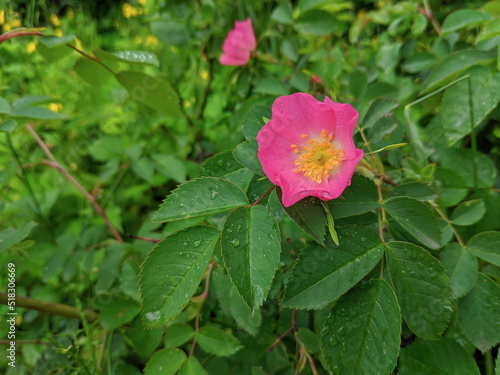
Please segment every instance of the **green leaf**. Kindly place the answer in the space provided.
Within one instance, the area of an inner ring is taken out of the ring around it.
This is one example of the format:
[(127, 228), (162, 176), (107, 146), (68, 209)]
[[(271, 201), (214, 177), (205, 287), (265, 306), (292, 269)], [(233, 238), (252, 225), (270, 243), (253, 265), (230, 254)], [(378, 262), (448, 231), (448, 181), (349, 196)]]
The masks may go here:
[(151, 357), (160, 343), (162, 339), (164, 330), (163, 327), (152, 329), (147, 329), (142, 323), (142, 321), (139, 316), (138, 318), (134, 319), (131, 329), (127, 330), (127, 336), (133, 344), (135, 349), (139, 355), (143, 358), (147, 358)]
[(301, 14), (295, 22), (294, 26), (297, 31), (302, 34), (314, 35), (319, 36), (325, 35), (331, 33), (336, 27), (336, 18), (330, 13), (326, 11), (319, 9), (313, 9)]
[(451, 82), (459, 73), (472, 66), (478, 64), (485, 64), (489, 62), (494, 58), (490, 53), (476, 50), (459, 50), (459, 51), (449, 55), (438, 63), (431, 71), (421, 90), (421, 94), (424, 94), (443, 86), (446, 84)]
[(450, 280), (454, 299), (461, 297), (468, 293), (473, 286), (476, 280), (478, 263), (476, 259), (470, 252), (466, 250), (458, 243), (453, 243), (446, 245), (441, 254), (441, 261), (446, 273)]
[[(326, 233), (327, 217), (319, 199), (307, 197), (309, 198), (302, 199), (293, 205), (288, 207), (283, 206), (283, 208), (290, 218), (302, 229), (317, 242), (324, 247), (324, 238)], [(277, 196), (281, 204), (282, 201), (282, 192), (280, 188), (276, 188)]]
[(292, 270), (292, 274), (288, 280), (282, 302), (283, 307), (303, 309), (320, 309), (343, 294), (364, 277), (377, 263), (383, 255), (383, 246), (377, 233), (367, 228), (356, 226), (347, 226), (337, 228), (340, 244), (339, 248), (329, 239), (326, 243), (326, 248), (316, 245), (308, 246), (302, 250)]
[(385, 201), (383, 205), (387, 213), (400, 225), (422, 244), (434, 250), (440, 248), (441, 234), (436, 216), (427, 204), (421, 202), (411, 198), (403, 197), (392, 197)]
[(183, 364), (179, 371), (178, 375), (208, 375), (208, 372), (205, 370), (194, 356), (190, 356)]
[(75, 39), (77, 37), (74, 35), (69, 35), (61, 37), (56, 36), (52, 35), (53, 36), (44, 36), (38, 37), (38, 41), (40, 42), (44, 45), (49, 48), (60, 46), (64, 44), (66, 44)]
[(66, 117), (61, 114), (52, 111), (47, 108), (34, 106), (35, 107), (30, 107), (18, 108), (13, 110), (10, 116), (12, 118), (32, 119), (39, 120), (43, 120), (62, 119)]
[(339, 198), (329, 201), (328, 204), (333, 217), (335, 219), (358, 215), (372, 210), (380, 206), (378, 199), (378, 193), (375, 183), (370, 179), (355, 173), (351, 180), (351, 185), (347, 187)]
[(155, 327), (167, 323), (180, 313), (194, 293), (204, 274), (210, 260), (214, 247), (220, 236), (220, 232), (216, 229), (211, 227), (191, 227), (168, 236), (162, 241), (149, 253), (142, 266), (140, 283), (142, 296), (144, 324), (148, 327)]
[(292, 8), (288, 1), (280, 1), (278, 6), (275, 8), (271, 14), (271, 19), (279, 23), (287, 25), (291, 25), (293, 23), (293, 19)]
[(37, 226), (37, 223), (31, 222), (32, 223), (27, 223), (23, 225), (18, 229), (11, 227), (5, 229), (0, 232), (0, 253), (8, 249), (14, 245), (24, 240), (29, 235), (33, 228)]
[(381, 97), (374, 100), (371, 104), (363, 119), (360, 123), (364, 129), (368, 129), (374, 126), (375, 123), (388, 113), (400, 105), (394, 100), (389, 98), (385, 98)]
[(367, 137), (370, 143), (378, 143), (383, 141), (384, 137), (388, 134), (392, 132), (397, 128), (398, 124), (392, 116), (386, 116), (388, 117), (383, 117), (378, 120), (368, 131)]
[(187, 172), (185, 165), (182, 160), (175, 156), (167, 154), (153, 154), (152, 159), (156, 162), (155, 165), (156, 169), (162, 174), (167, 177), (175, 180), (176, 182), (181, 183), (185, 181)]
[(225, 274), (222, 269), (216, 269), (212, 271), (211, 286), (214, 293), (219, 301), (219, 303), (225, 314), (233, 317), (238, 325), (240, 327), (253, 336), (257, 335), (262, 319), (262, 313), (258, 310), (253, 313), (246, 304), (230, 280), (229, 276)]
[(307, 328), (302, 327), (298, 329), (297, 335), (300, 343), (306, 347), (309, 351), (314, 352), (318, 352), (320, 348), (320, 343), (318, 335)]
[(476, 163), (476, 188), (489, 188), (493, 186), (497, 177), (497, 171), (493, 163), (489, 157), (477, 151), (475, 158), (472, 150), (462, 148), (460, 149), (443, 149), (439, 150), (439, 159), (443, 167), (456, 171), (457, 171), (465, 183), (468, 188), (475, 188), (474, 170), (473, 163)]
[(486, 209), (484, 203), (482, 199), (476, 200), (470, 200), (459, 205), (453, 212), (451, 216), (451, 220), (453, 224), (457, 225), (466, 226), (471, 225), (477, 222), (485, 215)]
[(125, 62), (129, 63), (142, 64), (146, 64), (150, 65), (159, 66), (159, 61), (155, 54), (150, 52), (142, 51), (122, 51), (114, 53), (110, 53), (105, 51), (99, 50), (94, 50), (93, 52), (100, 60), (107, 61)]
[(148, 361), (144, 370), (144, 375), (156, 375), (160, 374), (165, 375), (173, 375), (181, 366), (187, 357), (185, 353), (181, 350), (176, 348), (168, 348), (156, 352), (150, 360)]
[(268, 105), (260, 104), (256, 104), (251, 107), (245, 115), (243, 121), (243, 133), (246, 138), (255, 138), (260, 130), (265, 124), (264, 118), (271, 118), (272, 114), (271, 109)]
[(140, 177), (149, 182), (151, 182), (154, 176), (154, 171), (155, 167), (153, 162), (148, 158), (144, 157), (137, 160), (132, 160), (131, 163), (132, 170)]
[(251, 375), (267, 375), (269, 374), (260, 368), (258, 367), (253, 366), (255, 367), (252, 367), (251, 371)]
[(442, 265), (424, 249), (411, 243), (399, 242), (388, 242), (386, 246), (386, 255), (389, 272), (401, 309), (403, 318), (414, 333), (423, 338), (436, 339), (444, 331), (451, 316), (451, 303), (452, 291), (449, 280)]
[(195, 336), (195, 330), (190, 326), (186, 324), (182, 323), (176, 323), (169, 326), (165, 329), (165, 333), (164, 337), (165, 347), (178, 347), (190, 340)]
[(254, 84), (254, 92), (266, 95), (275, 96), (279, 96), (288, 95), (288, 88), (279, 80), (275, 78), (268, 78), (270, 77), (257, 80)]
[(153, 220), (155, 221), (164, 222), (217, 213), (231, 210), (235, 208), (249, 204), (248, 199), (242, 190), (234, 184), (220, 178), (206, 177), (202, 177), (187, 182), (178, 186), (164, 201)]
[(436, 194), (435, 190), (428, 185), (421, 182), (414, 181), (410, 182), (404, 183), (399, 184), (390, 190), (388, 194), (387, 193), (387, 198), (396, 197), (410, 197), (416, 199), (420, 201), (426, 201), (431, 200), (436, 198)]
[(178, 95), (168, 82), (160, 77), (154, 77), (140, 72), (128, 71), (124, 71), (117, 74), (116, 77), (121, 85), (127, 90), (132, 99), (141, 102), (154, 109), (159, 113), (167, 117), (174, 118), (179, 118), (184, 117), (180, 108)]
[(474, 128), (478, 127), (497, 106), (500, 100), (500, 73), (494, 73), (488, 67), (480, 66), (476, 66), (467, 71), (470, 76), (471, 93), (472, 97), (473, 118), (471, 125), (470, 113), (469, 82), (464, 80), (448, 88), (443, 96), (442, 105), (442, 123), (448, 144), (453, 144), (469, 134)]
[(407, 58), (403, 64), (401, 65), (402, 69), (410, 73), (418, 73), (431, 68), (437, 62), (437, 58), (433, 55), (427, 52), (423, 52), (411, 56)]
[(242, 169), (242, 165), (235, 159), (231, 150), (228, 150), (217, 154), (205, 160), (205, 161), (200, 168), (200, 176), (221, 177), (227, 175), (232, 172)]
[(17, 124), (17, 122), (11, 119), (9, 119), (1, 123), (0, 124), (0, 130), (7, 132), (12, 132), (16, 126)]
[(136, 301), (114, 294), (107, 294), (109, 298), (101, 298), (102, 301), (106, 301), (101, 304), (101, 311), (99, 317), (99, 321), (104, 329), (108, 330), (112, 330), (130, 321), (138, 315), (141, 309), (140, 305)]
[(94, 61), (87, 58), (80, 58), (75, 64), (73, 68), (80, 77), (88, 83), (94, 86), (99, 87), (113, 76), (111, 72), (106, 69), (100, 64)]
[(400, 375), (480, 375), (475, 359), (465, 351), (461, 345), (450, 339), (444, 338), (439, 341), (430, 341), (418, 340), (409, 346), (402, 349), (400, 357), (400, 364), (398, 368)]
[(464, 297), (458, 300), (457, 313), (458, 311), (458, 320), (468, 340), (484, 353), (500, 341), (500, 309), (500, 287), (491, 279), (482, 273), (478, 273), (475, 285), (469, 293)]
[(259, 145), (255, 139), (250, 139), (238, 145), (235, 149), (233, 153), (236, 160), (242, 165), (257, 174), (264, 176), (265, 174), (262, 168), (262, 166), (258, 157), (258, 151)]
[(360, 285), (339, 299), (329, 315), (321, 332), (321, 347), (323, 362), (329, 371), (336, 374), (371, 375), (389, 375), (395, 367), (400, 345), (401, 321), (398, 303), (391, 287), (384, 280), (372, 280)]
[(233, 354), (239, 350), (242, 347), (240, 343), (234, 336), (229, 333), (217, 328), (206, 326), (199, 329), (197, 336), (197, 341), (201, 348), (207, 352), (219, 356), (228, 356)]
[(292, 38), (286, 38), (288, 39), (283, 39), (283, 40), (280, 46), (280, 50), (283, 55), (285, 57), (293, 62), (297, 62), (299, 55), (297, 44), (295, 42)]
[(2, 97), (0, 97), (0, 114), (10, 114), (11, 110), (10, 104)]
[(240, 207), (233, 211), (227, 218), (223, 229), (221, 241), (222, 253), (227, 270), (233, 283), (245, 302), (252, 310), (256, 310), (266, 298), (279, 262), (281, 248), (278, 224), (270, 212), (260, 204), (252, 207)]
[(479, 11), (471, 9), (461, 9), (454, 12), (447, 16), (443, 22), (442, 31), (443, 35), (447, 34), (454, 31), (459, 30), (465, 27), (473, 26), (484, 21), (488, 19), (485, 14)]
[(185, 23), (173, 21), (153, 21), (149, 24), (153, 33), (163, 44), (167, 45), (171, 45), (184, 46), (188, 45), (191, 38), (188, 27)]
[(483, 232), (476, 235), (470, 239), (466, 246), (466, 249), (476, 256), (493, 264), (500, 267), (500, 232), (494, 231), (486, 231), (488, 232)]

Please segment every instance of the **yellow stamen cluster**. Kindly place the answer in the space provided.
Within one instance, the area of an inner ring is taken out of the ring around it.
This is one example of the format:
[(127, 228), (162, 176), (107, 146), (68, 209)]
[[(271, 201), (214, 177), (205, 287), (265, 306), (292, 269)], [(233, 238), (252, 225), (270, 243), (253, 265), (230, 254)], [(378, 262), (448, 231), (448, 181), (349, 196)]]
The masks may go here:
[[(336, 150), (332, 142), (334, 137), (324, 129), (320, 132), (321, 140), (315, 139), (308, 140), (306, 145), (300, 146), (294, 144), (290, 146), (295, 154), (300, 154), (294, 164), (299, 167), (295, 171), (296, 173), (303, 172), (306, 177), (319, 184), (325, 178), (329, 178), (329, 172), (341, 162), (344, 155), (342, 149)], [(303, 134), (300, 136), (304, 139), (308, 139), (308, 135)]]

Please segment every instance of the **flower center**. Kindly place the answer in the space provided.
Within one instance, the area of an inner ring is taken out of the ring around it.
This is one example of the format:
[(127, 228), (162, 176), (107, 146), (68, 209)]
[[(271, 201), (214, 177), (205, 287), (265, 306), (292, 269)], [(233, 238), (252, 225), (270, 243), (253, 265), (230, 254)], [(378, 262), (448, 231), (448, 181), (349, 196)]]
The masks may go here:
[[(336, 149), (332, 142), (334, 137), (330, 134), (328, 135), (325, 129), (323, 129), (320, 134), (321, 140), (315, 139), (308, 140), (306, 144), (302, 146), (294, 145), (296, 144), (290, 146), (295, 154), (300, 154), (294, 164), (297, 166), (296, 173), (303, 172), (304, 176), (319, 184), (325, 178), (329, 178), (329, 172), (341, 162), (344, 155), (342, 149)], [(308, 135), (302, 134), (302, 138), (307, 139)]]

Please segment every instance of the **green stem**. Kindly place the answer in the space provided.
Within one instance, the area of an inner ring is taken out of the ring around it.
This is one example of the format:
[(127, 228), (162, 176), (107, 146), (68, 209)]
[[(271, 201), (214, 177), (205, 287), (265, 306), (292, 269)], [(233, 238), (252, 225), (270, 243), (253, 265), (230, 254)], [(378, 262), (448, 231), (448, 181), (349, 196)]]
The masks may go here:
[[(49, 302), (32, 298), (17, 296), (15, 298), (16, 306), (35, 310), (51, 314), (64, 316), (68, 318), (82, 319), (79, 309), (72, 306), (56, 303)], [(83, 313), (87, 321), (91, 322), (97, 319), (98, 315), (95, 311), (87, 310)], [(8, 297), (7, 293), (0, 292), (0, 304), (3, 304), (7, 305), (8, 301)]]
[(108, 342), (107, 343), (106, 354), (107, 360), (106, 358), (107, 366), (107, 374), (112, 374), (112, 365), (111, 350), (114, 333), (114, 331), (111, 331), (109, 334)]
[(473, 107), (472, 92), (471, 81), (470, 76), (466, 76), (468, 77), (468, 83), (469, 105), (469, 110), (470, 108), (469, 115), (470, 126), (471, 138), (471, 143), (473, 154), (472, 166), (473, 170), (473, 174), (474, 188), (477, 189), (477, 168), (476, 164), (477, 146), (477, 141), (474, 129), (474, 120)]
[(485, 364), (485, 375), (495, 375), (495, 373), (492, 355), (491, 349), (484, 354)]
[[(17, 164), (20, 169), (22, 177), (21, 180), (27, 189), (30, 196), (33, 202), (36, 212), (36, 214), (46, 225), (47, 223), (42, 213), (41, 207), (29, 182), (27, 174), (25, 172), (20, 159), (14, 147), (11, 139), (10, 134), (7, 133), (7, 142), (10, 149), (15, 159)], [(47, 225), (48, 229), (52, 226)]]

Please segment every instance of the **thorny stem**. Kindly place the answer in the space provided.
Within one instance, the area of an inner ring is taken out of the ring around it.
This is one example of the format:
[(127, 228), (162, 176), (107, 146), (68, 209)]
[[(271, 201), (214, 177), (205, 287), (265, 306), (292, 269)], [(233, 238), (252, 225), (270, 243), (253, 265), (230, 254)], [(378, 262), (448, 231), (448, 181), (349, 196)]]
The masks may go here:
[(451, 222), (441, 210), (439, 209), (438, 205), (433, 202), (429, 202), (431, 205), (435, 210), (450, 226), (458, 243), (459, 243), (463, 248), (464, 244), (460, 236), (454, 227)]
[(127, 237), (128, 237), (141, 240), (150, 242), (155, 243), (157, 243), (161, 241), (161, 239), (148, 238), (140, 236), (138, 236), (127, 233)]
[(259, 203), (260, 203), (261, 200), (272, 191), (275, 187), (274, 185), (270, 188), (260, 197), (252, 204), (251, 203), (250, 207), (253, 207)]
[(190, 358), (193, 355), (194, 349), (196, 345), (196, 339), (199, 329), (199, 323), (200, 311), (202, 307), (208, 296), (208, 293), (211, 273), (215, 262), (211, 262), (208, 266), (206, 276), (205, 287), (204, 292), (200, 295), (191, 299), (194, 301), (201, 301), (199, 309), (196, 314), (195, 325), (195, 334), (189, 355)]
[(105, 212), (99, 205), (95, 200), (95, 198), (72, 176), (63, 168), (37, 133), (34, 128), (32, 123), (26, 125), (26, 127), (34, 137), (38, 144), (51, 161), (42, 161), (41, 163), (56, 169), (68, 179), (77, 189), (81, 191), (84, 196), (91, 204), (98, 214), (102, 217), (111, 233), (119, 242), (123, 242), (122, 238), (116, 229), (110, 221)]
[(296, 328), (296, 309), (293, 309), (292, 313), (292, 317), (291, 326), (282, 334), (277, 338), (267, 351), (267, 353), (270, 353), (275, 347), (277, 345), (291, 332), (293, 332), (295, 336)]
[(31, 30), (23, 28), (21, 29), (16, 29), (3, 34), (4, 35), (0, 35), (0, 44), (5, 41), (12, 38), (22, 36), (31, 35), (44, 36), (44, 34), (37, 30)]
[(431, 22), (434, 28), (439, 35), (441, 35), (441, 29), (434, 16), (428, 0), (423, 0), (424, 8), (425, 8), (425, 12), (422, 12)]

